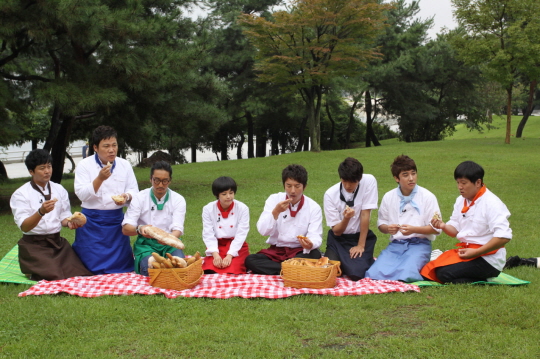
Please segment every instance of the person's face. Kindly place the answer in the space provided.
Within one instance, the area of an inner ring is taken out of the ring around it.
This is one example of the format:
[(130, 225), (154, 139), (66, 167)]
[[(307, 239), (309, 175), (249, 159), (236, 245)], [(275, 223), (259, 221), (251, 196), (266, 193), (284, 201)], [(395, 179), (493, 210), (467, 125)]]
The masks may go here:
[(345, 179), (341, 179), (341, 183), (344, 189), (349, 193), (353, 193), (356, 189), (357, 188), (360, 181), (354, 181), (354, 182), (343, 180)]
[(231, 205), (233, 201), (235, 196), (235, 192), (231, 189), (219, 193), (218, 197), (221, 207), (226, 210)]
[(52, 167), (51, 163), (46, 163), (48, 164), (43, 164), (39, 165), (33, 170), (29, 170), (30, 175), (31, 175), (34, 182), (42, 187), (46, 187), (45, 186), (49, 181), (52, 174)]
[(411, 170), (404, 171), (400, 172), (399, 177), (394, 177), (396, 181), (399, 185), (402, 193), (403, 195), (408, 196), (412, 191), (416, 185), (417, 181), (417, 173), (416, 171), (411, 169)]
[(154, 195), (160, 199), (166, 194), (169, 185), (171, 180), (171, 177), (168, 171), (164, 170), (154, 170), (151, 180)]
[(288, 178), (285, 182), (284, 184), (284, 188), (288, 196), (292, 201), (292, 204), (295, 204), (299, 202), (303, 194), (303, 192), (305, 188), (302, 184), (292, 179)]
[(101, 140), (98, 146), (94, 145), (93, 148), (97, 154), (102, 163), (107, 164), (107, 162), (113, 163), (116, 157), (118, 149), (117, 139), (113, 137)]
[(482, 186), (482, 181), (483, 180), (479, 179), (475, 182), (472, 182), (466, 178), (458, 178), (457, 180), (456, 178), (457, 187), (459, 191), (462, 196), (470, 201), (472, 201), (472, 200), (478, 192)]

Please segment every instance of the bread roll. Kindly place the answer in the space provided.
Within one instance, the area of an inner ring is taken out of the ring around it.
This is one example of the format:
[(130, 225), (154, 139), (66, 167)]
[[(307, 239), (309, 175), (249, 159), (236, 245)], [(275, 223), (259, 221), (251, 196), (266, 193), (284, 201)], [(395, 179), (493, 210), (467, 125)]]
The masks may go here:
[(117, 203), (125, 203), (126, 200), (124, 196), (120, 195), (114, 195), (110, 197)]
[(77, 224), (81, 226), (85, 224), (86, 224), (87, 220), (84, 214), (83, 214), (79, 212), (74, 212), (73, 215), (67, 218), (68, 220), (69, 221), (75, 224)]

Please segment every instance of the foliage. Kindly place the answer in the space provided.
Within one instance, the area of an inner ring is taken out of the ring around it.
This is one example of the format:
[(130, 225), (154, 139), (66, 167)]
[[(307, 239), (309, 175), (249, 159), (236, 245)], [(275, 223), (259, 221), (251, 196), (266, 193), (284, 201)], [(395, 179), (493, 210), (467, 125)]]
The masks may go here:
[(357, 71), (378, 54), (371, 44), (373, 39), (381, 29), (383, 18), (382, 12), (386, 7), (371, 0), (296, 0), (291, 3), (289, 11), (278, 11), (272, 14), (272, 19), (245, 14), (240, 17), (240, 21), (246, 28), (245, 33), (258, 50), (256, 67), (261, 81), (282, 85), (291, 92), (299, 91), (306, 105), (312, 151), (320, 151), (320, 115), (323, 91), (332, 77), (348, 75)]

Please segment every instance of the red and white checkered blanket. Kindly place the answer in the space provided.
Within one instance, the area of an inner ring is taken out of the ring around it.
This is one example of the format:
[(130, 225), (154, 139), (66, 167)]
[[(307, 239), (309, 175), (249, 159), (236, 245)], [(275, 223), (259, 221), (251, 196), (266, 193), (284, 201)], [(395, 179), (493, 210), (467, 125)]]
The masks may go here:
[(168, 298), (185, 297), (206, 297), (222, 299), (234, 297), (250, 298), (259, 297), (274, 299), (287, 297), (302, 294), (314, 294), (340, 296), (387, 293), (391, 292), (420, 291), (418, 286), (395, 281), (380, 281), (365, 279), (355, 282), (342, 278), (337, 278), (337, 284), (335, 288), (315, 289), (299, 289), (284, 287), (282, 279), (278, 276), (256, 275), (250, 274), (240, 275), (215, 274), (202, 276), (200, 284), (193, 288), (180, 291), (158, 288), (150, 286), (148, 277), (131, 273), (98, 275), (89, 277), (76, 277), (63, 280), (51, 281), (42, 280), (24, 292), (20, 293), (19, 297), (31, 295), (56, 294), (63, 292), (83, 297), (96, 297), (105, 295), (162, 294)]

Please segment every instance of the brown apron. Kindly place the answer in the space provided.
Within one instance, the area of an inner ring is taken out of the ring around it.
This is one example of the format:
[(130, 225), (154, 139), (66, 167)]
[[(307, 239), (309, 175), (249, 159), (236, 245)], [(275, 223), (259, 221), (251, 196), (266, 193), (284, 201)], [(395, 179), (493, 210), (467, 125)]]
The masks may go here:
[(33, 280), (58, 280), (78, 276), (89, 276), (93, 275), (84, 265), (74, 251), (69, 243), (65, 238), (61, 237), (59, 233), (44, 235), (26, 235), (25, 233), (18, 243), (19, 251), (19, 261), (21, 272), (28, 276)]

